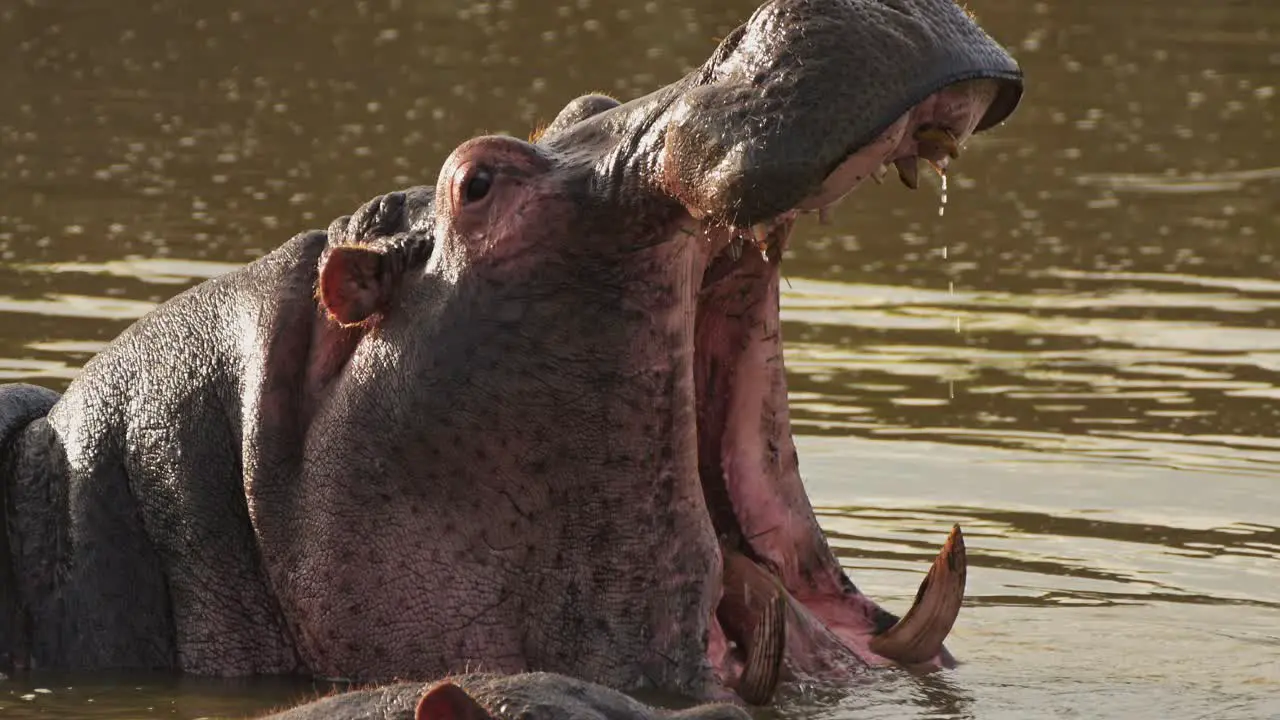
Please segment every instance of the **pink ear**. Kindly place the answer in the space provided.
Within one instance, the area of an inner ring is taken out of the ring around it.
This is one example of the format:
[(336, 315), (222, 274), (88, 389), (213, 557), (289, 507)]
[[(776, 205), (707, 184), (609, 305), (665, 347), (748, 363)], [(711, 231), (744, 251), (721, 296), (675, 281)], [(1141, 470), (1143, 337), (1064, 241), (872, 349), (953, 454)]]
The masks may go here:
[(331, 247), (325, 254), (320, 267), (318, 292), (320, 301), (329, 315), (343, 325), (362, 323), (372, 315), (385, 310), (389, 292), (388, 283), (390, 279), (384, 276), (384, 253), (365, 247), (352, 245)]
[(434, 686), (423, 695), (418, 704), (415, 713), (415, 720), (493, 720), (490, 714), (482, 707), (464, 690), (451, 682), (445, 681)]

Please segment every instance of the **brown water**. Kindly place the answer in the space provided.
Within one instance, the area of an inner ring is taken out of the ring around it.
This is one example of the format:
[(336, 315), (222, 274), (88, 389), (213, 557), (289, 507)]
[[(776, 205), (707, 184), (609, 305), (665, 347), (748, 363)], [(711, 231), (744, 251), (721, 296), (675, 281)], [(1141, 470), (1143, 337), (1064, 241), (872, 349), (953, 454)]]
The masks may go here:
[[(788, 358), (803, 468), (825, 526), (858, 584), (893, 608), (905, 609), (927, 562), (952, 521), (966, 527), (971, 561), (969, 600), (950, 642), (964, 666), (923, 680), (880, 672), (837, 699), (797, 693), (782, 710), (786, 718), (1280, 718), (1280, 381), (1280, 5), (1270, 0), (1072, 0), (970, 0), (968, 5), (1025, 66), (1030, 90), (1009, 125), (972, 143), (950, 177), (949, 205), (940, 219), (937, 188), (910, 193), (894, 183), (858, 190), (826, 228), (806, 221), (785, 264)], [(523, 135), (580, 91), (603, 90), (629, 98), (678, 77), (754, 7), (754, 0), (615, 0), (455, 2), (432, 0), (111, 3), (86, 0), (4, 0), (0, 10), (0, 378), (65, 386), (86, 359), (156, 302), (264, 253), (298, 230), (321, 226), (376, 193), (429, 181), (452, 146), (481, 131)], [(11, 717), (201, 717), (250, 713), (312, 691), (309, 685), (160, 678), (42, 677), (0, 682), (0, 715)]]

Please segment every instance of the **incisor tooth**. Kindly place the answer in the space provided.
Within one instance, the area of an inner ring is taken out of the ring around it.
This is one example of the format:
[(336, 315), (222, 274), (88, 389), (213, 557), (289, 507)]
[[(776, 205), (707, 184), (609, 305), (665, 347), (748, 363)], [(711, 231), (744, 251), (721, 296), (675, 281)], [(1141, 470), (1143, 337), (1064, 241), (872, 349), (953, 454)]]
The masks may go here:
[(888, 163), (882, 163), (871, 175), (872, 179), (878, 184), (882, 184), (884, 179), (888, 172)]
[(768, 263), (768, 236), (771, 229), (770, 225), (762, 223), (752, 226), (751, 233), (754, 239), (754, 244), (759, 251), (763, 260)]

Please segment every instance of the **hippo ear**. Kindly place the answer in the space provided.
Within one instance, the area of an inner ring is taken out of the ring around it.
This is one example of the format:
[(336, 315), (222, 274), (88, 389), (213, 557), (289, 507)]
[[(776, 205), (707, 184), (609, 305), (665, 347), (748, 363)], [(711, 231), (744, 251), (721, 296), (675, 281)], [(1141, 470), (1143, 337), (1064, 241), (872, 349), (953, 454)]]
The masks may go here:
[(418, 704), (415, 713), (415, 720), (493, 720), (491, 715), (469, 694), (460, 687), (449, 681), (444, 681), (434, 686), (423, 695)]
[(344, 245), (329, 248), (322, 259), (319, 274), (318, 297), (325, 310), (331, 317), (344, 326), (362, 323), (375, 314), (385, 311), (391, 292), (389, 276), (385, 254), (377, 249), (356, 245)]

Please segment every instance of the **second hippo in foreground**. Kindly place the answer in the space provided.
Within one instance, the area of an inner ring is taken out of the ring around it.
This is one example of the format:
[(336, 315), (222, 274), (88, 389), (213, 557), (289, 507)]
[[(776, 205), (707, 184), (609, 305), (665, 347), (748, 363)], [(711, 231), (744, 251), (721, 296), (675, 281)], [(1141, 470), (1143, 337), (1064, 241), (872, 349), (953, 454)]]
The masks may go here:
[(724, 704), (706, 704), (680, 711), (668, 711), (644, 704), (613, 690), (564, 676), (547, 673), (523, 673), (514, 675), (466, 674), (431, 683), (407, 682), (351, 692), (310, 702), (258, 720), (751, 720), (751, 716), (738, 707)]
[(861, 592), (829, 549), (804, 489), (790, 423), (779, 311), (779, 265), (798, 213), (820, 210), (893, 164), (910, 186), (920, 160), (944, 169), (968, 139), (1009, 116), (1022, 93), (1018, 65), (952, 0), (771, 0), (727, 37), (703, 66), (666, 88), (624, 104), (593, 95), (570, 104), (535, 142), (490, 136), (464, 142), (446, 161), (435, 186), (386, 195), (322, 233), (302, 234), (254, 264), (183, 293), (142, 319), (91, 361), (62, 398), (27, 387), (0, 387), (0, 470), (7, 489), (0, 590), (0, 654), (42, 668), (167, 667), (217, 675), (296, 672), (369, 681), (442, 676), (476, 666), (495, 673), (547, 669), (623, 690), (651, 687), (705, 697), (732, 687), (752, 702), (767, 702), (780, 677), (844, 678), (867, 665), (944, 666), (952, 662), (942, 643), (959, 610), (966, 562), (959, 530), (953, 531), (911, 610), (900, 621)]

